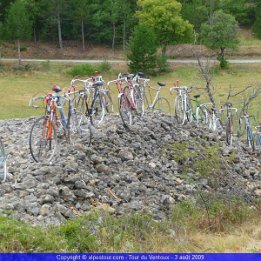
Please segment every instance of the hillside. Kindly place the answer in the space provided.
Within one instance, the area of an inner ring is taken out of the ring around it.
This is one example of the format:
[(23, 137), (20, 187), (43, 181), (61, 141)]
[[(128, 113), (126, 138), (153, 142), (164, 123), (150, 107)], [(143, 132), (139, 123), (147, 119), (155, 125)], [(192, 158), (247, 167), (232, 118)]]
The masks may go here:
[[(126, 59), (126, 54), (120, 47), (114, 51), (109, 47), (100, 45), (89, 44), (84, 52), (79, 41), (64, 41), (64, 48), (60, 49), (57, 44), (44, 42), (22, 42), (22, 58), (49, 59), (122, 59)], [(240, 41), (239, 49), (234, 51), (230, 50), (226, 50), (227, 55), (232, 58), (237, 57), (261, 57), (261, 40), (255, 38), (251, 30), (247, 29), (241, 28), (239, 41)], [(168, 46), (167, 51), (167, 55), (171, 58), (190, 58), (194, 56), (192, 50), (203, 53), (202, 55), (216, 57), (216, 52), (204, 46), (185, 44), (179, 44), (172, 46)], [(16, 58), (17, 54), (17, 50), (13, 42), (9, 43), (4, 43), (0, 44), (0, 57), (9, 58)]]
[(138, 122), (128, 131), (123, 127), (118, 117), (110, 115), (102, 129), (94, 131), (92, 145), (88, 147), (84, 138), (78, 138), (73, 145), (61, 144), (60, 155), (52, 166), (33, 163), (28, 150), (28, 134), (34, 118), (0, 121), (0, 130), (9, 155), (8, 167), (10, 175), (7, 182), (1, 185), (0, 203), (1, 215), (7, 214), (27, 222), (35, 224), (58, 224), (66, 219), (79, 216), (95, 208), (102, 209), (117, 215), (132, 212), (150, 212), (156, 220), (167, 218), (173, 206), (182, 200), (196, 201), (200, 195), (208, 200), (212, 197), (226, 200), (237, 198), (245, 202), (250, 206), (255, 207), (261, 195), (261, 157), (256, 154), (251, 153), (244, 144), (236, 140), (233, 147), (226, 147), (224, 133), (213, 133), (208, 130), (194, 124), (183, 127), (178, 126), (168, 117), (160, 115), (148, 115)]

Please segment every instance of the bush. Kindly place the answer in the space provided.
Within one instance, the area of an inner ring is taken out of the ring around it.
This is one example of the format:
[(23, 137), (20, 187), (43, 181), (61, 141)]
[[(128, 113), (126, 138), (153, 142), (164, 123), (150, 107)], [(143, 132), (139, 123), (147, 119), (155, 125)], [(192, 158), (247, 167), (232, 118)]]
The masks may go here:
[(238, 198), (223, 198), (219, 197), (215, 194), (209, 194), (204, 195), (200, 195), (200, 197), (196, 203), (184, 200), (174, 205), (172, 212), (172, 221), (177, 224), (190, 228), (212, 230), (210, 231), (219, 232), (228, 231), (236, 225), (245, 222), (249, 218), (255, 214), (253, 210), (249, 208), (245, 202)]
[(129, 46), (129, 52), (127, 56), (130, 61), (129, 66), (130, 70), (135, 73), (135, 72), (142, 71), (148, 74), (153, 74), (157, 66), (156, 61), (157, 42), (155, 33), (152, 29), (144, 26), (137, 26), (135, 29), (134, 34), (130, 41)]
[(256, 17), (255, 21), (253, 25), (253, 31), (258, 38), (261, 39), (261, 4), (258, 4), (257, 8), (256, 9)]
[(169, 72), (170, 70), (169, 64), (168, 64), (167, 60), (167, 56), (163, 55), (159, 55), (161, 56), (157, 56), (157, 65), (160, 73), (161, 72)]
[(79, 76), (86, 76), (88, 77), (94, 75), (97, 70), (100, 74), (102, 74), (110, 71), (111, 67), (111, 66), (108, 62), (104, 62), (96, 65), (88, 64), (83, 64), (74, 66), (67, 71), (68, 74), (74, 77)]
[(229, 67), (229, 63), (228, 62), (224, 57), (224, 56), (219, 55), (217, 58), (217, 59), (220, 63), (220, 68), (223, 69), (227, 69)]

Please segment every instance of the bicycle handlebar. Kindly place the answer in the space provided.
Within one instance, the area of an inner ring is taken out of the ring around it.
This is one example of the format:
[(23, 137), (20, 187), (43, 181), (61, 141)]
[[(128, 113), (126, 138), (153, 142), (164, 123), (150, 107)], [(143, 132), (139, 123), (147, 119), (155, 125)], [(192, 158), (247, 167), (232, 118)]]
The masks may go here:
[(29, 102), (29, 106), (36, 109), (40, 107), (38, 106), (33, 104), (38, 100), (44, 100), (46, 96), (39, 96), (37, 97), (31, 98)]

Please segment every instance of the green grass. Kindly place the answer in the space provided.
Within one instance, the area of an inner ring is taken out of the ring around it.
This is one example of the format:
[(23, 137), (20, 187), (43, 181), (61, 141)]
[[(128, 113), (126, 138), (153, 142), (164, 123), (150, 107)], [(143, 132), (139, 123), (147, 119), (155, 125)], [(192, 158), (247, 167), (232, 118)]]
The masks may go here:
[(159, 222), (155, 220), (147, 213), (136, 213), (128, 214), (118, 217), (109, 214), (101, 210), (93, 210), (88, 215), (68, 220), (58, 226), (48, 226), (44, 227), (32, 226), (16, 220), (11, 217), (0, 217), (1, 238), (0, 243), (0, 251), (3, 252), (200, 252), (259, 252), (261, 248), (260, 240), (261, 236), (259, 213), (248, 207), (238, 199), (225, 200), (219, 199), (210, 195), (202, 195), (205, 199), (205, 206), (202, 202), (193, 203), (186, 201), (182, 201), (174, 204), (172, 211), (168, 219)]
[[(71, 65), (56, 65), (44, 63), (40, 65), (34, 65), (35, 70), (27, 72), (14, 72), (11, 70), (5, 70), (0, 73), (0, 89), (2, 94), (0, 97), (0, 119), (17, 118), (27, 117), (41, 114), (43, 110), (34, 110), (28, 106), (29, 99), (35, 95), (46, 94), (51, 91), (52, 85), (57, 84), (62, 87), (68, 87), (70, 83), (71, 77), (66, 73)], [(261, 65), (239, 65), (231, 64), (229, 69), (224, 71), (216, 69), (213, 81), (215, 99), (218, 106), (225, 103), (230, 85), (234, 93), (239, 91), (246, 87), (259, 81), (261, 73)], [(177, 65), (172, 68), (171, 72), (156, 76), (151, 79), (151, 85), (155, 87), (158, 81), (166, 82), (167, 86), (162, 88), (162, 94), (171, 101), (173, 113), (173, 103), (174, 97), (169, 94), (169, 89), (178, 78), (181, 85), (205, 87), (205, 83), (201, 78), (195, 65)], [(120, 71), (127, 71), (127, 66), (116, 65), (108, 72), (103, 75), (106, 81), (115, 79)], [(250, 113), (255, 115), (257, 119), (260, 118), (260, 96), (252, 104), (250, 108)], [(231, 99), (233, 106), (240, 108), (244, 97), (243, 95)], [(204, 102), (208, 101), (206, 94), (203, 90), (197, 90), (192, 92), (195, 94), (200, 93)], [(111, 86), (111, 90), (114, 102), (116, 103), (117, 97), (117, 91), (116, 86)]]

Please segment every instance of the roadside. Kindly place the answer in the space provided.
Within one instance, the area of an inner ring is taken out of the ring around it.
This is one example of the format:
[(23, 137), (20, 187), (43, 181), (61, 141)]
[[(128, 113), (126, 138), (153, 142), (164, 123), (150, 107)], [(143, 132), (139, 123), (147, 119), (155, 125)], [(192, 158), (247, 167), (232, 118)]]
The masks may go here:
[[(62, 50), (55, 44), (43, 42), (23, 42), (21, 45), (22, 59), (68, 60), (126, 60), (126, 51), (124, 51), (120, 48), (114, 51), (110, 48), (106, 46), (89, 44), (84, 52), (79, 41), (64, 41), (64, 47)], [(226, 58), (231, 59), (261, 59), (261, 40), (255, 39), (250, 30), (245, 29), (241, 29), (239, 41), (240, 41), (240, 45), (237, 51), (226, 50)], [(193, 53), (200, 53), (203, 57), (207, 57), (215, 59), (217, 55), (217, 51), (214, 51), (202, 45), (182, 44), (177, 44), (179, 45), (168, 46), (166, 54), (171, 59), (179, 60), (188, 59), (193, 59), (194, 57)], [(17, 50), (13, 42), (6, 42), (0, 44), (0, 58), (17, 58)]]

